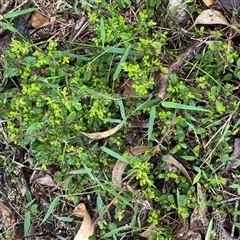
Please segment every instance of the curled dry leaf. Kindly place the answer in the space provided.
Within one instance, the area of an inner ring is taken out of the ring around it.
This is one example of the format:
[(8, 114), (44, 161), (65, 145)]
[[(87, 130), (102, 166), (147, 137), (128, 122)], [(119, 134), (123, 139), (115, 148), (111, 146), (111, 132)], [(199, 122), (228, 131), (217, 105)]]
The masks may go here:
[(90, 216), (86, 209), (86, 207), (83, 203), (79, 203), (75, 208), (72, 214), (70, 215), (78, 216), (76, 217), (83, 218), (83, 221), (80, 228), (75, 237), (74, 240), (88, 240), (89, 237), (93, 235), (94, 231), (94, 226), (93, 224)]
[(31, 16), (30, 21), (29, 19), (30, 24), (33, 28), (38, 29), (48, 25), (52, 24), (49, 17), (47, 17), (38, 11), (35, 11)]
[(206, 9), (208, 10), (204, 10), (196, 19), (194, 24), (212, 25), (213, 24), (220, 24), (229, 26), (229, 24), (225, 18), (220, 11), (215, 10), (211, 9)]
[(146, 239), (147, 239), (153, 235), (153, 230), (157, 230), (157, 226), (156, 228), (155, 224), (151, 224), (147, 229), (147, 230), (142, 233), (138, 234), (140, 236)]
[[(122, 175), (128, 163), (118, 160), (115, 164), (113, 168), (112, 175), (112, 181), (113, 185), (118, 186), (121, 184), (122, 179)], [(150, 150), (150, 148), (146, 146), (134, 146), (136, 147), (132, 147), (129, 152), (128, 159), (129, 159), (134, 156), (139, 156), (139, 155), (144, 153), (145, 151)]]
[(183, 165), (170, 155), (169, 156), (167, 160), (167, 163), (172, 165), (178, 168), (184, 175), (187, 179), (190, 184), (192, 184), (192, 181), (187, 171)]
[(46, 175), (37, 179), (36, 178), (36, 182), (42, 185), (53, 187), (57, 186), (56, 185), (53, 180), (51, 176), (47, 174)]
[(203, 3), (208, 7), (212, 5), (217, 1), (213, 0), (202, 0)]
[(117, 132), (120, 128), (121, 129), (124, 124), (122, 121), (121, 123), (112, 129), (109, 130), (104, 132), (89, 133), (83, 132), (81, 130), (81, 133), (85, 136), (86, 136), (91, 139), (96, 140), (98, 140), (109, 137), (110, 136)]
[(14, 222), (15, 222), (14, 217), (12, 212), (4, 203), (0, 202), (0, 211), (2, 214), (3, 218), (4, 222), (3, 220), (4, 225), (3, 226), (4, 230), (6, 230), (13, 226)]

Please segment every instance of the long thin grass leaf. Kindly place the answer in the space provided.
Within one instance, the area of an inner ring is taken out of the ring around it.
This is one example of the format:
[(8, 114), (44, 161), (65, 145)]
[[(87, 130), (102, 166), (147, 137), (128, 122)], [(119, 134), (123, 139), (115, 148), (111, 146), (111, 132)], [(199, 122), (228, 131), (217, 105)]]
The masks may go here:
[[(125, 48), (111, 47), (106, 47), (103, 49), (107, 52), (113, 53), (116, 54), (123, 54), (127, 51), (126, 50)], [(132, 56), (139, 57), (143, 55), (141, 53), (140, 55), (137, 51), (131, 50), (129, 51), (129, 55), (134, 55)]]
[(42, 225), (45, 221), (46, 223), (46, 221), (53, 212), (55, 207), (56, 207), (60, 199), (58, 198), (60, 197), (56, 197), (51, 203), (46, 214), (45, 215), (41, 223)]
[(92, 180), (96, 182), (98, 185), (99, 186), (104, 190), (104, 187), (97, 177), (95, 177), (92, 173), (92, 169), (88, 168), (83, 162), (84, 169), (85, 167), (86, 172)]
[(30, 211), (27, 211), (24, 216), (24, 236), (28, 236), (29, 235), (29, 231), (31, 223), (31, 216)]
[(9, 12), (3, 15), (4, 18), (6, 19), (16, 17), (20, 15), (21, 15), (32, 12), (38, 10), (38, 8), (27, 8), (29, 9), (25, 9), (12, 12)]
[(7, 30), (9, 30), (14, 33), (18, 32), (18, 30), (9, 23), (1, 22), (0, 20), (0, 26)]
[(110, 149), (106, 147), (101, 147), (101, 148), (104, 152), (117, 159), (123, 162), (127, 162), (128, 163), (127, 159), (117, 153)]
[(126, 60), (129, 54), (130, 48), (131, 50), (131, 45), (129, 45), (121, 59), (117, 67), (113, 76), (113, 80), (116, 80), (118, 77), (122, 69), (122, 62), (123, 64)]
[(127, 226), (124, 226), (114, 229), (106, 234), (102, 237), (99, 239), (104, 239), (108, 237), (112, 237), (110, 236), (114, 235), (119, 232), (127, 228), (125, 227)]
[(100, 34), (102, 43), (102, 47), (104, 50), (105, 40), (106, 35), (105, 30), (104, 19), (101, 17), (100, 22)]
[(148, 141), (152, 140), (151, 139), (152, 134), (153, 130), (154, 122), (156, 115), (156, 108), (154, 105), (151, 109), (150, 114), (148, 128)]
[(161, 101), (160, 100), (159, 98), (154, 98), (156, 99), (151, 99), (144, 102), (138, 109), (139, 110), (146, 108), (155, 104)]
[(205, 240), (210, 240), (211, 239), (211, 235), (213, 227), (213, 220), (212, 217), (209, 223), (209, 224), (205, 238)]
[(210, 110), (200, 107), (198, 107), (182, 104), (177, 103), (173, 102), (169, 102), (165, 101), (161, 103), (162, 106), (168, 108), (181, 109), (195, 111), (212, 112)]
[(126, 117), (125, 110), (122, 99), (120, 99), (116, 101), (119, 106), (120, 110), (121, 116), (124, 122), (126, 121)]

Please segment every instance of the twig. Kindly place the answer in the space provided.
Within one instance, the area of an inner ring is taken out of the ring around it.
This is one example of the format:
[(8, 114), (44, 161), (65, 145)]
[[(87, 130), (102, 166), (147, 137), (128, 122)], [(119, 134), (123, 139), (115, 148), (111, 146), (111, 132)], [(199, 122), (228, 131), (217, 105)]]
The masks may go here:
[(235, 201), (239, 201), (240, 199), (239, 195), (238, 197), (236, 197), (224, 200), (217, 203), (217, 205), (220, 205), (228, 203)]
[[(231, 233), (231, 237), (233, 238), (235, 230), (236, 223), (237, 219), (237, 215), (234, 215), (233, 217), (233, 221)], [(239, 201), (237, 200), (235, 203), (235, 211), (237, 211), (239, 205)]]
[(200, 40), (195, 40), (176, 60), (172, 62), (172, 63), (168, 68), (168, 74), (158, 73), (155, 78), (155, 83), (158, 89), (158, 97), (162, 99), (164, 98), (168, 85), (168, 80), (170, 76), (173, 72), (178, 72), (179, 70), (185, 62), (191, 60), (197, 52), (199, 52), (203, 49), (204, 45), (205, 42)]

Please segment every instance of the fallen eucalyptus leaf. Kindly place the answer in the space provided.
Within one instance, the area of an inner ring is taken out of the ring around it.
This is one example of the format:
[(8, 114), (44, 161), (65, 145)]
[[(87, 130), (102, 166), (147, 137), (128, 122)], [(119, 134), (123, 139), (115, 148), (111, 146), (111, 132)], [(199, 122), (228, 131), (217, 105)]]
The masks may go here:
[(153, 231), (154, 229), (154, 233), (157, 229), (157, 228), (155, 224), (152, 224), (146, 229), (147, 230), (139, 234), (138, 235), (146, 239), (147, 239), (153, 235)]
[[(122, 179), (122, 175), (125, 169), (128, 164), (128, 162), (125, 162), (118, 160), (115, 164), (113, 168), (112, 175), (112, 181), (113, 185), (118, 186), (121, 184)], [(129, 152), (128, 159), (129, 159), (134, 156), (139, 156), (139, 155), (144, 153), (146, 150), (150, 150), (150, 148), (146, 146), (134, 146), (136, 147), (132, 147)]]
[(167, 160), (166, 162), (169, 164), (173, 165), (179, 169), (184, 175), (187, 179), (190, 184), (192, 184), (192, 181), (187, 171), (183, 165), (170, 155)]
[(215, 10), (211, 9), (206, 9), (208, 10), (204, 10), (196, 19), (194, 24), (200, 24), (207, 25), (218, 24), (225, 25), (229, 26), (229, 24), (225, 18), (220, 11)]
[(51, 176), (47, 174), (46, 175), (37, 179), (36, 178), (36, 182), (42, 185), (53, 187), (57, 186), (56, 185), (53, 180)]
[(38, 29), (48, 25), (53, 24), (50, 22), (50, 18), (45, 16), (41, 13), (39, 11), (35, 11), (31, 16), (30, 20), (29, 21), (30, 23), (33, 28)]
[(124, 124), (124, 122), (121, 122), (121, 123), (112, 129), (109, 130), (104, 132), (89, 133), (83, 132), (81, 130), (81, 133), (85, 136), (86, 136), (91, 139), (96, 140), (97, 140), (109, 137), (110, 136), (117, 132), (120, 128), (121, 129)]
[(83, 218), (83, 221), (80, 228), (75, 237), (74, 240), (88, 240), (89, 237), (93, 235), (94, 231), (94, 226), (93, 224), (90, 216), (86, 209), (86, 207), (83, 203), (79, 203), (75, 208), (72, 214), (70, 215), (78, 216), (76, 217)]

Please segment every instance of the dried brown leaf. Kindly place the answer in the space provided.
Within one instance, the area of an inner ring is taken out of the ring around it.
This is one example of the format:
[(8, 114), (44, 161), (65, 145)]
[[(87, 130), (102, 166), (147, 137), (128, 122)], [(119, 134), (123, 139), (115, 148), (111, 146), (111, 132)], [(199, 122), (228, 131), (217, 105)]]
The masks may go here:
[(147, 239), (151, 236), (153, 235), (153, 230), (156, 230), (157, 229), (155, 225), (156, 224), (151, 224), (147, 229), (147, 230), (142, 233), (138, 234), (140, 236)]
[(36, 182), (42, 185), (51, 186), (51, 187), (55, 187), (56, 185), (53, 180), (51, 176), (47, 174), (46, 175), (37, 179), (36, 178)]
[(81, 133), (85, 136), (86, 136), (91, 139), (96, 140), (97, 140), (109, 137), (110, 136), (117, 132), (120, 128), (121, 129), (124, 124), (122, 121), (121, 123), (112, 129), (109, 130), (104, 132), (89, 133), (83, 132), (81, 130)]
[(217, 1), (213, 0), (202, 0), (203, 3), (208, 7), (212, 5)]
[(74, 215), (78, 217), (83, 218), (83, 221), (80, 228), (75, 237), (74, 240), (88, 240), (89, 237), (93, 235), (94, 231), (94, 226), (92, 222), (91, 218), (87, 210), (86, 211), (86, 207), (83, 203), (79, 203), (75, 208), (72, 214), (70, 215)]
[[(115, 164), (113, 168), (112, 175), (112, 181), (113, 185), (118, 186), (121, 184), (122, 179), (122, 175), (128, 163), (118, 160)], [(139, 156), (139, 155), (144, 153), (145, 151), (150, 150), (150, 148), (146, 146), (134, 146), (136, 147), (132, 147), (129, 152), (128, 158), (130, 158), (134, 156)]]
[(30, 21), (29, 19), (30, 24), (33, 28), (38, 29), (48, 25), (52, 24), (49, 17), (47, 17), (38, 11), (35, 11), (31, 16)]
[(196, 19), (194, 24), (200, 24), (207, 25), (218, 24), (225, 25), (229, 26), (229, 24), (225, 18), (220, 11), (219, 11), (212, 9), (206, 9), (208, 10), (204, 10)]
[(6, 230), (13, 226), (13, 225), (15, 221), (12, 211), (7, 207), (4, 203), (0, 202), (0, 211), (2, 214), (3, 218), (4, 222), (3, 220), (4, 225), (3, 226), (4, 230)]
[(190, 184), (192, 184), (192, 181), (187, 171), (183, 165), (170, 155), (167, 160), (167, 163), (171, 164), (178, 168), (184, 175), (187, 179)]

